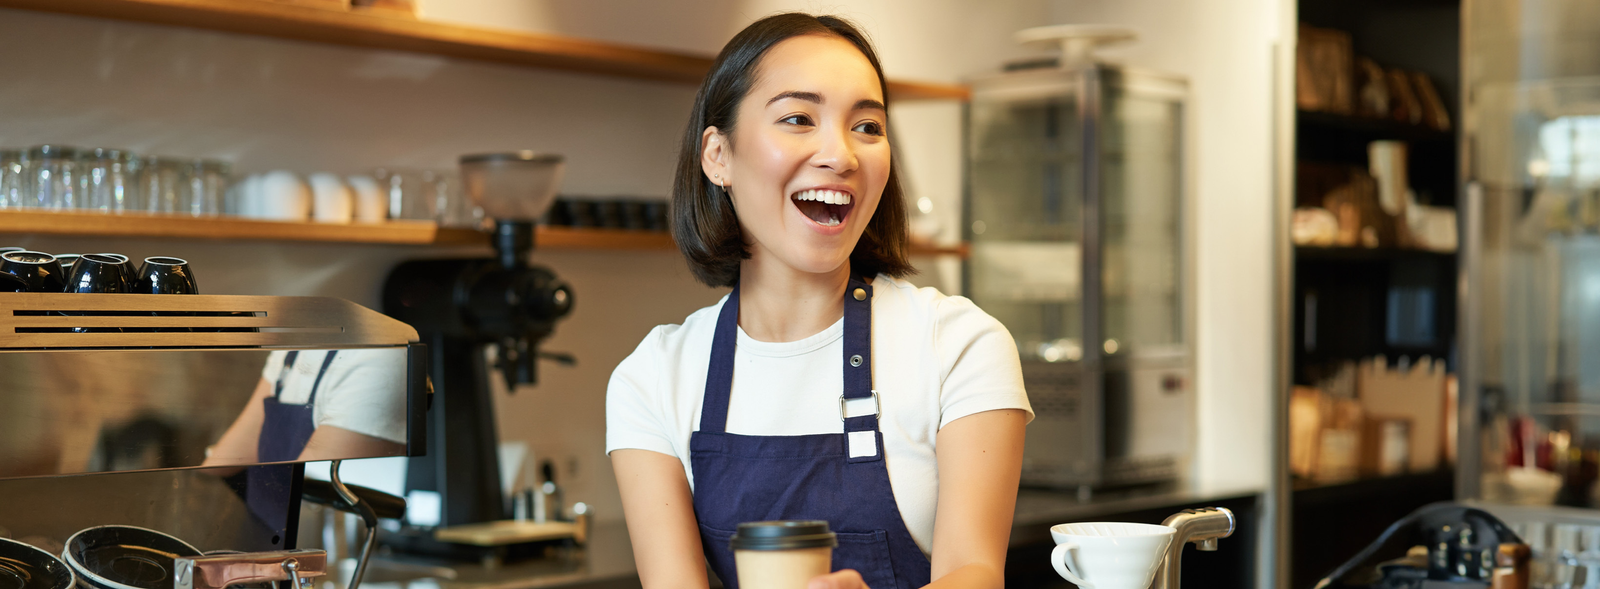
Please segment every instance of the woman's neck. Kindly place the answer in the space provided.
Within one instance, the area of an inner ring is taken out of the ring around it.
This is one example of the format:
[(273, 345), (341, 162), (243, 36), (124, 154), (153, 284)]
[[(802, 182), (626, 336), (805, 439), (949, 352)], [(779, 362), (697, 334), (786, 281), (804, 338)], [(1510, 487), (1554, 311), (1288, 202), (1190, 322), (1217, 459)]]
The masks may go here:
[(738, 324), (750, 337), (762, 342), (783, 342), (796, 341), (819, 333), (840, 319), (843, 314), (843, 296), (850, 276), (848, 262), (834, 272), (818, 274), (797, 271), (778, 261), (761, 262), (762, 255), (742, 261), (740, 273), (740, 304)]

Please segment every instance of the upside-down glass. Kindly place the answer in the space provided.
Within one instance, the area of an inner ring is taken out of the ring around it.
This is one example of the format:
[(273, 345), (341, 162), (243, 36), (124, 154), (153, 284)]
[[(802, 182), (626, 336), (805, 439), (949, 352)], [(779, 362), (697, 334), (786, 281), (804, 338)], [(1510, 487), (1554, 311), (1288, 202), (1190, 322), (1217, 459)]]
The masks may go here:
[(26, 206), (57, 210), (71, 209), (79, 206), (81, 183), (79, 179), (80, 167), (80, 151), (76, 148), (57, 145), (39, 145), (29, 150), (24, 159), (26, 190)]
[(139, 182), (137, 157), (125, 150), (104, 148), (97, 148), (82, 153), (82, 181), (83, 189), (82, 208), (98, 212), (117, 214), (132, 210), (139, 210), (138, 193)]
[(144, 199), (144, 210), (155, 213), (175, 213), (187, 210), (191, 188), (189, 180), (191, 168), (189, 161), (155, 156), (149, 156), (140, 160), (142, 169), (140, 186)]
[(388, 215), (390, 219), (435, 220), (437, 216), (439, 177), (437, 173), (430, 171), (424, 171), (378, 168), (373, 173), (388, 204)]
[(231, 167), (227, 162), (199, 159), (192, 161), (186, 179), (188, 184), (187, 201), (180, 211), (195, 216), (215, 216), (222, 212), (223, 198), (230, 181)]
[(0, 150), (0, 209), (11, 209), (20, 208), (24, 205), (23, 180), (23, 154), (21, 150)]

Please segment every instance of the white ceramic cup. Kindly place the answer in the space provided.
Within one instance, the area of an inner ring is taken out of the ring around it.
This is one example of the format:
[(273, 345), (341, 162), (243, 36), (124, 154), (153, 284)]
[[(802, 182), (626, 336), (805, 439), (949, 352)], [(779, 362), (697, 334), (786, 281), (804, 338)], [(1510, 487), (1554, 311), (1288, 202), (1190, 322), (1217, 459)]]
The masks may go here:
[(323, 172), (311, 174), (307, 180), (312, 192), (313, 202), (313, 220), (322, 223), (351, 223), (354, 212), (354, 198), (351, 190), (340, 176), (332, 173)]
[(367, 223), (380, 223), (386, 220), (388, 203), (377, 181), (372, 176), (353, 175), (346, 178), (346, 182), (354, 193), (355, 201), (354, 217), (356, 222)]
[(1056, 545), (1051, 554), (1051, 563), (1060, 576), (1083, 589), (1148, 589), (1176, 532), (1172, 527), (1160, 525), (1108, 522), (1058, 524), (1050, 529)]
[(260, 218), (287, 221), (304, 221), (309, 218), (312, 204), (311, 192), (308, 186), (293, 172), (279, 170), (266, 173), (260, 182), (260, 200), (257, 211)]

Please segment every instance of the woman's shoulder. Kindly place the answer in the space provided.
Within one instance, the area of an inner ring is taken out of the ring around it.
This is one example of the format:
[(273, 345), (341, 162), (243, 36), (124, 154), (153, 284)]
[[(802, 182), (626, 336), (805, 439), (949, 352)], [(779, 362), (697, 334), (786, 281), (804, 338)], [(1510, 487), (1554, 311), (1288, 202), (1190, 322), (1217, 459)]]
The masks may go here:
[(713, 332), (723, 304), (728, 300), (726, 294), (715, 303), (692, 312), (680, 323), (655, 325), (632, 354), (636, 356), (643, 355), (657, 357), (680, 354), (686, 345), (691, 345)]
[(946, 294), (933, 287), (919, 287), (905, 280), (880, 274), (873, 281), (875, 299), (879, 299), (886, 307), (916, 316), (920, 320), (936, 325), (953, 322), (972, 323), (1004, 330), (1000, 323), (964, 296)]

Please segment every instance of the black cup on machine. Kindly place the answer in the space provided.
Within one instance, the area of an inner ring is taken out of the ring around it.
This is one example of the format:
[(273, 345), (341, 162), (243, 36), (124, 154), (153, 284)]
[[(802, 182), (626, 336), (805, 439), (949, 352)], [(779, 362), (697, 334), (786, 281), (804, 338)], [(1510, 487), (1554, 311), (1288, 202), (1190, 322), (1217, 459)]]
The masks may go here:
[(142, 294), (198, 294), (196, 280), (186, 260), (173, 257), (151, 257), (146, 259), (132, 287), (132, 292)]
[(10, 293), (19, 292), (29, 292), (27, 283), (22, 279), (13, 275), (0, 272), (0, 292), (6, 292)]
[(32, 251), (10, 251), (0, 254), (0, 272), (18, 277), (26, 283), (30, 292), (63, 292), (65, 285), (65, 273), (55, 257), (47, 253)]
[(123, 265), (122, 269), (125, 280), (130, 290), (139, 278), (139, 268), (125, 255), (115, 253), (103, 252), (97, 255), (105, 256), (120, 260)]
[(85, 254), (78, 259), (67, 279), (64, 291), (70, 293), (127, 293), (131, 290), (127, 279), (128, 265), (126, 257), (115, 257), (105, 254)]
[(65, 275), (70, 275), (73, 266), (81, 256), (78, 254), (54, 254), (58, 263), (62, 268)]

